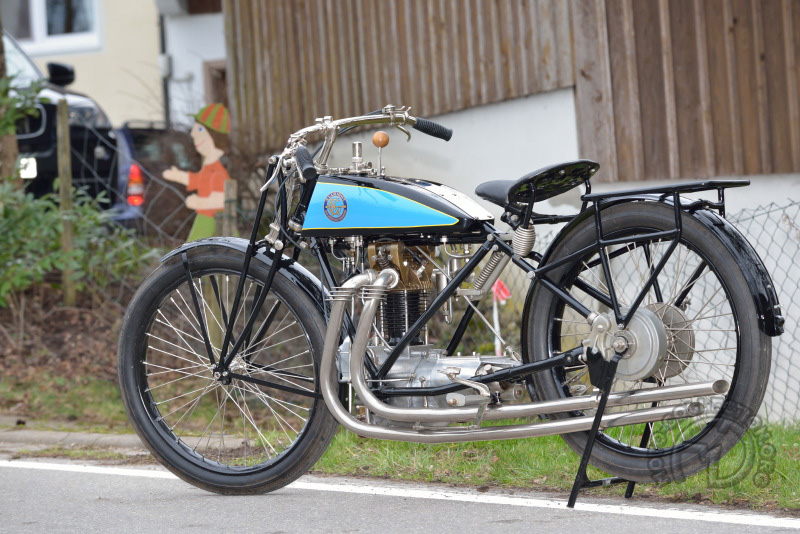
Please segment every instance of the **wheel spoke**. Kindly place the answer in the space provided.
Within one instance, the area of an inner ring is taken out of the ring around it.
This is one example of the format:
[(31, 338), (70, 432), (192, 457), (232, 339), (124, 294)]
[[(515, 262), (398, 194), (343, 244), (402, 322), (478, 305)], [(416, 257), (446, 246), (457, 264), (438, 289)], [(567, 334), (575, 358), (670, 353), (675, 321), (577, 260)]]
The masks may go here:
[[(636, 380), (615, 379), (612, 391), (640, 390), (645, 387), (657, 387), (652, 380), (661, 385), (703, 382), (723, 379), (732, 383), (739, 343), (732, 306), (723, 284), (706, 261), (683, 242), (671, 249), (672, 241), (655, 241), (624, 244), (612, 251), (604, 250), (587, 255), (589, 259), (579, 261), (567, 286), (571, 285), (583, 293), (578, 300), (587, 308), (610, 314), (607, 303), (599, 292), (608, 290), (609, 281), (621, 306), (626, 305), (630, 298), (637, 297), (648, 282), (657, 265), (666, 262), (643, 299), (641, 306), (650, 310), (664, 325), (667, 336), (666, 356), (651, 378), (643, 377)], [(703, 429), (707, 418), (715, 416), (713, 411), (701, 417), (650, 424), (650, 436), (643, 445), (642, 425), (636, 425), (603, 431), (603, 435), (627, 447), (665, 450), (695, 438)], [(556, 302), (558, 313), (553, 317), (552, 354), (562, 351), (576, 339), (590, 339), (591, 333), (586, 321), (567, 305)], [(588, 386), (588, 366), (580, 365), (563, 368), (557, 382), (567, 396), (586, 394), (581, 384)], [(631, 407), (612, 407), (611, 411), (626, 411)], [(660, 405), (678, 404), (686, 401), (669, 401)], [(664, 259), (664, 252), (671, 252), (671, 257)], [(686, 299), (692, 293), (692, 302)]]
[[(225, 473), (268, 465), (291, 450), (302, 437), (320, 397), (316, 390), (316, 366), (310, 339), (306, 332), (307, 318), (299, 315), (279, 294), (269, 292), (270, 303), (255, 310), (248, 303), (255, 293), (261, 300), (263, 284), (249, 276), (243, 286), (241, 304), (235, 316), (229, 316), (240, 274), (236, 272), (208, 272), (193, 264), (190, 281), (185, 270), (177, 287), (164, 296), (153, 309), (149, 325), (144, 334), (144, 352), (140, 359), (143, 383), (138, 394), (145, 398), (153, 413), (152, 421), (172, 436), (171, 440), (184, 443), (179, 453), (203, 468)], [(219, 356), (226, 327), (230, 324), (235, 335), (246, 319), (255, 325), (254, 336), (230, 362), (229, 376), (211, 375), (216, 371), (205, 352), (207, 341), (215, 355)], [(197, 311), (192, 307), (190, 297), (193, 290), (197, 298)]]

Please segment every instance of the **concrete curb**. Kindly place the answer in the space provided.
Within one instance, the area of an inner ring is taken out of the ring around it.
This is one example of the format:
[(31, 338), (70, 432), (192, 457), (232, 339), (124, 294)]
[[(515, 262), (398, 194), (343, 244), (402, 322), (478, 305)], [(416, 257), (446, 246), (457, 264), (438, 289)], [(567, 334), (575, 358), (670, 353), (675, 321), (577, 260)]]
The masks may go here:
[(54, 431), (19, 429), (8, 429), (0, 431), (0, 444), (27, 445), (61, 446), (65, 448), (80, 447), (124, 449), (143, 453), (147, 452), (136, 434), (108, 434), (77, 432)]

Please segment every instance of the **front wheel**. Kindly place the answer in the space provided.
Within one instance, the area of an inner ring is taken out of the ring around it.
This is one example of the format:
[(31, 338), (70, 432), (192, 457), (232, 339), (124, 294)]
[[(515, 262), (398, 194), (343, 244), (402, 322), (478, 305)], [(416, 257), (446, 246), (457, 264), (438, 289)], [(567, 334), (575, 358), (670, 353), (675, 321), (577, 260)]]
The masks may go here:
[[(220, 378), (208, 356), (206, 337), (217, 363), (245, 256), (228, 248), (195, 254), (189, 260), (191, 279), (179, 257), (159, 267), (140, 287), (129, 306), (121, 330), (118, 357), (118, 372), (123, 400), (134, 429), (154, 456), (181, 479), (207, 490), (225, 494), (247, 494), (267, 492), (285, 486), (306, 472), (326, 450), (337, 426), (319, 395), (319, 368), (325, 323), (313, 301), (278, 271), (249, 336), (230, 364), (230, 372), (262, 381)], [(254, 260), (244, 283), (241, 305), (234, 322), (234, 341), (241, 333), (264, 286), (268, 267)]]
[[(661, 402), (660, 406), (702, 401), (706, 410), (698, 417), (612, 428), (600, 432), (592, 453), (592, 463), (610, 473), (637, 482), (675, 481), (699, 472), (724, 456), (742, 437), (751, 424), (763, 399), (770, 367), (771, 341), (757, 326), (758, 315), (746, 278), (737, 262), (712, 231), (684, 212), (681, 240), (670, 254), (670, 240), (640, 238), (643, 234), (674, 229), (675, 223), (673, 207), (656, 202), (631, 202), (602, 210), (603, 231), (607, 239), (631, 237), (631, 241), (602, 250), (596, 247), (546, 275), (591, 311), (607, 315), (613, 326), (616, 322), (608, 305), (609, 284), (614, 287), (622, 309), (628, 309), (664, 257), (666, 262), (625, 331), (609, 336), (609, 340), (624, 338), (629, 353), (621, 362), (611, 391), (627, 391), (670, 385), (726, 380), (731, 385), (727, 393), (708, 397)], [(528, 359), (541, 360), (577, 347), (592, 331), (586, 319), (553, 293), (537, 283), (525, 322)], [(586, 365), (579, 364), (536, 374), (533, 381), (540, 400), (560, 399), (594, 393)], [(554, 250), (548, 261), (555, 262), (596, 242), (595, 222), (591, 217), (574, 227)], [(566, 434), (562, 437), (577, 453), (583, 453), (588, 432)], [(557, 419), (594, 414), (590, 412), (553, 415)], [(627, 411), (652, 405), (610, 408), (606, 411)], [(609, 267), (606, 275), (602, 259)]]

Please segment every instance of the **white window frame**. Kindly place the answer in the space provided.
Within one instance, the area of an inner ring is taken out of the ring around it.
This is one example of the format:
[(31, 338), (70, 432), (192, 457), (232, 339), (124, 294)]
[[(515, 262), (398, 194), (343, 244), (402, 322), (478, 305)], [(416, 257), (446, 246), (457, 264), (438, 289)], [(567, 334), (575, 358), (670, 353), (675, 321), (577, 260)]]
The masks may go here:
[(97, 51), (102, 48), (101, 30), (102, 22), (101, 0), (92, 0), (94, 27), (93, 31), (52, 36), (47, 35), (46, 0), (29, 0), (31, 23), (31, 39), (17, 40), (25, 52), (32, 57)]

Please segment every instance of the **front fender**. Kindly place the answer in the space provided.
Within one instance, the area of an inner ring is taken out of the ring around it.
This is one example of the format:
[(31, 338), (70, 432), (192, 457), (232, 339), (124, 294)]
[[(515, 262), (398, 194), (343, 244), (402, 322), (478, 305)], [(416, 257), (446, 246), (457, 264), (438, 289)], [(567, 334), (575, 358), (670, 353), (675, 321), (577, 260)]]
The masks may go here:
[[(731, 223), (714, 212), (707, 209), (691, 210), (691, 212), (684, 210), (682, 216), (691, 217), (712, 232), (729, 252), (746, 278), (758, 315), (758, 324), (762, 332), (769, 336), (778, 336), (783, 333), (784, 320), (774, 285), (769, 274), (760, 257), (747, 240)], [(594, 207), (589, 207), (578, 215), (560, 231), (543, 255), (540, 265), (546, 265), (554, 251), (563, 240), (568, 238), (574, 228), (590, 217), (594, 217)], [(672, 205), (671, 199), (663, 199), (655, 195), (640, 195), (612, 199), (601, 203), (601, 210), (617, 204), (632, 202), (661, 202)], [(525, 304), (524, 317), (529, 313), (536, 282), (534, 281), (529, 289)]]
[[(304, 267), (289, 257), (282, 255), (279, 267), (280, 273), (301, 289), (315, 304), (326, 321), (328, 315), (325, 306), (325, 298), (329, 293), (320, 281)], [(211, 248), (223, 248), (237, 251), (244, 257), (248, 247), (248, 240), (234, 237), (211, 237), (187, 243), (173, 250), (161, 258), (160, 262), (164, 263), (184, 252), (190, 256)], [(272, 264), (272, 258), (263, 253), (258, 251), (252, 258), (268, 267)]]

